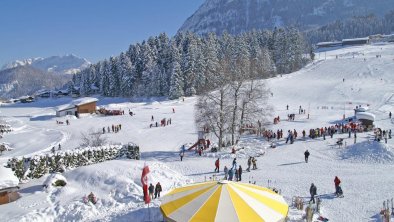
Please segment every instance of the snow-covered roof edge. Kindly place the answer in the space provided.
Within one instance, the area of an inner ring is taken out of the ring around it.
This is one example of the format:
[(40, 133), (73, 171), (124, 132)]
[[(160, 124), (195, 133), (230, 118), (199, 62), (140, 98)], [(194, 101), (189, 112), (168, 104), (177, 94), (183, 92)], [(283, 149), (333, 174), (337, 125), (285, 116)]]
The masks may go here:
[(75, 108), (76, 106), (80, 106), (86, 104), (94, 102), (97, 102), (98, 100), (97, 98), (89, 97), (85, 97), (83, 98), (77, 99), (70, 102), (70, 103), (59, 106), (56, 109), (56, 111), (63, 111), (69, 109)]
[(18, 178), (15, 176), (11, 169), (7, 168), (3, 167), (5, 166), (0, 166), (0, 189), (8, 188), (10, 187), (14, 187), (18, 186), (19, 182)]

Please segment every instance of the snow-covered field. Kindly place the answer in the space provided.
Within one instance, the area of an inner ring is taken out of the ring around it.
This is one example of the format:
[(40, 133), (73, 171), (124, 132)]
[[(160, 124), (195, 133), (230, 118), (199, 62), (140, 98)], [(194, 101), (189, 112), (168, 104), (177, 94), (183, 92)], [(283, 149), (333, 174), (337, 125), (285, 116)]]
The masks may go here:
[[(14, 131), (5, 135), (0, 141), (8, 143), (14, 150), (4, 152), (0, 159), (3, 165), (12, 156), (28, 156), (40, 153), (49, 153), (52, 147), (61, 144), (63, 150), (75, 149), (80, 143), (80, 134), (92, 128), (100, 130), (113, 124), (122, 124), (121, 132), (105, 134), (109, 141), (116, 143), (134, 142), (141, 146), (142, 160), (116, 160), (78, 168), (63, 173), (69, 183), (62, 189), (51, 188), (43, 190), (42, 185), (45, 178), (36, 179), (20, 185), (22, 198), (12, 203), (0, 206), (1, 221), (147, 221), (147, 206), (142, 203), (140, 176), (144, 162), (151, 168), (150, 181), (155, 184), (161, 182), (165, 194), (174, 187), (207, 179), (213, 175), (214, 162), (217, 157), (221, 157), (221, 173), (224, 165), (230, 166), (232, 159), (229, 149), (217, 154), (207, 153), (201, 158), (191, 152), (187, 152), (183, 162), (179, 160), (178, 151), (182, 144), (196, 142), (197, 136), (194, 121), (194, 105), (197, 98), (187, 98), (183, 101), (152, 101), (136, 103), (125, 99), (99, 98), (98, 105), (111, 109), (123, 109), (127, 115), (105, 117), (91, 116), (78, 119), (69, 117), (70, 125), (57, 125), (56, 120), (65, 121), (66, 117), (56, 118), (55, 107), (70, 102), (70, 98), (45, 99), (29, 104), (1, 105), (0, 118), (12, 126)], [(268, 186), (268, 180), (272, 181), (270, 185), (280, 189), (290, 206), (293, 195), (308, 198), (310, 184), (314, 183), (322, 200), (322, 214), (332, 221), (380, 221), (379, 214), (383, 201), (394, 197), (394, 141), (389, 139), (388, 144), (373, 142), (373, 133), (358, 134), (356, 144), (344, 134), (334, 135), (333, 139), (298, 139), (291, 145), (279, 140), (277, 148), (271, 149), (268, 142), (259, 137), (245, 135), (238, 146), (246, 148), (238, 152), (238, 163), (246, 169), (247, 156), (265, 152), (263, 156), (257, 158), (258, 170), (243, 173), (243, 181), (256, 181), (257, 185)], [(376, 119), (375, 125), (384, 129), (392, 129), (393, 123), (388, 117), (388, 111), (394, 111), (394, 44), (349, 47), (320, 53), (320, 60), (295, 73), (274, 78), (267, 81), (273, 94), (269, 102), (276, 109), (272, 116), (280, 116), (282, 121), (277, 125), (266, 126), (274, 131), (282, 128), (284, 132), (295, 129), (301, 134), (302, 130), (333, 125), (342, 119), (343, 113), (348, 117), (353, 115), (353, 108), (357, 105), (369, 106)], [(345, 198), (334, 198), (334, 176), (341, 178)], [(154, 200), (151, 206), (151, 216), (153, 221), (163, 220), (158, 209), (161, 200)], [(84, 204), (81, 198), (93, 191), (99, 199), (96, 205)], [(172, 124), (165, 127), (148, 127), (152, 123), (158, 122), (163, 118), (171, 118)], [(300, 212), (291, 209), (289, 217), (294, 221), (300, 220)], [(338, 138), (343, 138), (348, 146), (340, 149), (334, 145)], [(311, 154), (309, 163), (305, 163), (303, 153), (307, 148)], [(298, 115), (298, 106), (305, 108), (310, 115), (309, 120), (306, 114)], [(297, 113), (295, 121), (288, 122), (286, 116), (290, 113)], [(127, 116), (129, 109), (137, 115)], [(151, 121), (152, 114), (155, 120)]]

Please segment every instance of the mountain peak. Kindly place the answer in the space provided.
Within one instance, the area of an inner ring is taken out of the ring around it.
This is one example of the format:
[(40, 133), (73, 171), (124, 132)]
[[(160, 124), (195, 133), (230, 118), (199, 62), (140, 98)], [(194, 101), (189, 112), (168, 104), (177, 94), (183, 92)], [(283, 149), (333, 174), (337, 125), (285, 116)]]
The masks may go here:
[(232, 34), (237, 34), (255, 29), (272, 29), (279, 26), (297, 25), (305, 29), (312, 28), (324, 25), (338, 19), (345, 19), (353, 16), (364, 15), (371, 13), (380, 16), (385, 14), (394, 8), (394, 1), (390, 0), (381, 0), (377, 1), (363, 0), (267, 0), (206, 0), (193, 15), (186, 20), (179, 30), (181, 32), (189, 31), (200, 34), (206, 34), (210, 32), (214, 32), (219, 35), (226, 31)]
[(53, 73), (66, 74), (73, 74), (83, 69), (88, 67), (91, 63), (87, 60), (79, 57), (74, 54), (68, 54), (61, 56), (52, 56), (45, 58), (40, 57), (21, 60), (17, 60), (4, 65), (1, 70), (23, 66), (31, 66), (40, 70)]

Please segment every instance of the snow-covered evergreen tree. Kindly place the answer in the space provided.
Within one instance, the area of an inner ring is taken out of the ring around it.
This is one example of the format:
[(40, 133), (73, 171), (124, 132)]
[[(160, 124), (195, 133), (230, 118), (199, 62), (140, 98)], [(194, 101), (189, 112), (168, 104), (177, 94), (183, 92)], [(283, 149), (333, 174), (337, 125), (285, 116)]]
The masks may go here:
[(172, 99), (176, 99), (180, 97), (184, 96), (183, 85), (183, 77), (180, 65), (180, 56), (177, 48), (174, 42), (171, 46), (172, 62), (171, 66), (171, 70), (170, 77), (171, 75), (169, 94), (169, 98)]
[(135, 78), (131, 61), (129, 57), (124, 53), (121, 53), (118, 60), (118, 73), (119, 71), (121, 77), (120, 90), (120, 95), (123, 96), (128, 97), (133, 95), (133, 90)]

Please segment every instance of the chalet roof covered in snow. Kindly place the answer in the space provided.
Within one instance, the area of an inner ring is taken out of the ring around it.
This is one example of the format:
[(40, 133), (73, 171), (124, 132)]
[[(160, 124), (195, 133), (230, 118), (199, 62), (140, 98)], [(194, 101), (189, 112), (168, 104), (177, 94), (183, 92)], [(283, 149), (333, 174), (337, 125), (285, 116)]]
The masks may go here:
[(320, 42), (315, 45), (320, 46), (335, 45), (340, 45), (343, 43), (340, 41), (333, 41), (331, 42)]
[(359, 112), (357, 113), (356, 114), (356, 118), (360, 120), (364, 120), (362, 119), (366, 120), (375, 121), (375, 115), (371, 113), (367, 112)]
[(0, 166), (0, 189), (6, 189), (4, 188), (14, 187), (18, 185), (19, 184), (19, 180), (18, 179), (14, 174), (11, 169)]
[(59, 111), (71, 109), (76, 107), (79, 106), (90, 103), (95, 102), (99, 101), (98, 100), (97, 98), (89, 97), (85, 97), (83, 98), (77, 99), (70, 102), (70, 103), (59, 106), (58, 106), (56, 110)]
[(365, 37), (361, 38), (357, 38), (347, 39), (343, 39), (342, 42), (346, 42), (359, 41), (368, 41), (369, 39), (369, 37)]

